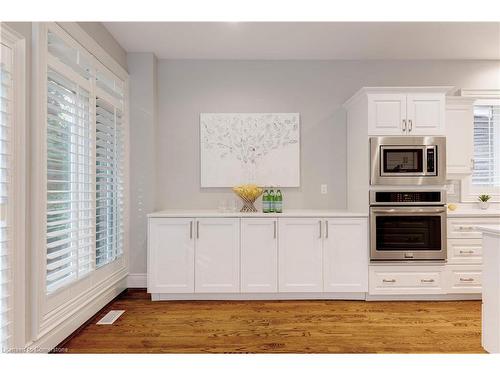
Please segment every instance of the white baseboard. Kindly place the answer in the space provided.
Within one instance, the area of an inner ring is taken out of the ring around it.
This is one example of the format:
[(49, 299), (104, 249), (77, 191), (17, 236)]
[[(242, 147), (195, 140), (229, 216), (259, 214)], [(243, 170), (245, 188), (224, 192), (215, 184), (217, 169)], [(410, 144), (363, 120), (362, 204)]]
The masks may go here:
[(440, 294), (418, 295), (373, 295), (367, 294), (366, 299), (368, 301), (451, 301), (474, 300), (482, 300), (482, 294), (470, 293), (472, 294)]
[(126, 289), (126, 278), (122, 277), (103, 292), (97, 295), (96, 298), (75, 313), (68, 317), (61, 323), (34, 342), (29, 343), (25, 350), (29, 352), (40, 353), (45, 353), (50, 351), (56, 347), (60, 343), (64, 340), (106, 305)]
[(127, 287), (130, 288), (146, 288), (147, 286), (147, 274), (145, 273), (132, 273), (127, 276)]
[(354, 292), (342, 293), (321, 293), (317, 292), (313, 293), (292, 293), (289, 292), (285, 293), (177, 293), (155, 293), (151, 294), (152, 301), (171, 300), (365, 300), (366, 294), (363, 292), (358, 293)]

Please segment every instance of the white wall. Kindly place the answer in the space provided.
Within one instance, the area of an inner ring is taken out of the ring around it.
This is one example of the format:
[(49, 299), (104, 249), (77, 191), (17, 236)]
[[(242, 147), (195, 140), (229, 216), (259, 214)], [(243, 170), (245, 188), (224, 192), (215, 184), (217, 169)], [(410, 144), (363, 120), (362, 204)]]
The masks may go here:
[(130, 274), (144, 273), (146, 269), (147, 229), (147, 214), (154, 211), (155, 200), (156, 168), (155, 154), (157, 118), (157, 94), (156, 59), (152, 53), (131, 53), (126, 56), (129, 71), (130, 97), (130, 188), (131, 195), (130, 204), (130, 228), (132, 228), (130, 235)]
[[(459, 88), (500, 88), (500, 66), (498, 61), (231, 61), (197, 60), (160, 60), (158, 66), (159, 122), (156, 143), (157, 153), (156, 208), (216, 208), (220, 199), (234, 199), (230, 189), (200, 189), (199, 112), (299, 112), (301, 116), (301, 188), (285, 189), (285, 207), (302, 208), (341, 208), (346, 206), (346, 141), (345, 114), (341, 104), (363, 86), (442, 85), (453, 85)], [(320, 195), (320, 186), (323, 182), (328, 184), (328, 195)]]

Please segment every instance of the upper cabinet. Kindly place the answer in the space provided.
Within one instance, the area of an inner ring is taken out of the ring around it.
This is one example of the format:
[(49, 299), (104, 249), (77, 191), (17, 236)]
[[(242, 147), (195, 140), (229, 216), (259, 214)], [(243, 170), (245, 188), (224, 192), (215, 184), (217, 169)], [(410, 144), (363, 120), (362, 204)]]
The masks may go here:
[(446, 98), (446, 126), (447, 148), (447, 175), (460, 174), (471, 174), (473, 169), (473, 151), (474, 147), (473, 140), (474, 127), (473, 107), (475, 99), (466, 97), (455, 97), (451, 96)]
[(368, 135), (444, 135), (445, 131), (445, 93), (425, 92), (392, 92), (388, 93), (384, 90), (380, 88), (380, 92), (375, 91), (368, 93)]

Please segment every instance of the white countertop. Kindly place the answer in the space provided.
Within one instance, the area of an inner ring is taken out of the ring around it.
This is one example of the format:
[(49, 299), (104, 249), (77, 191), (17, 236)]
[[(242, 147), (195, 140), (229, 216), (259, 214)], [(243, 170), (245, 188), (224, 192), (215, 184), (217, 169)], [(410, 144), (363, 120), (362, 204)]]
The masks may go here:
[(282, 213), (269, 213), (257, 212), (253, 213), (239, 212), (220, 212), (217, 210), (197, 210), (175, 209), (169, 209), (160, 211), (148, 214), (148, 218), (175, 217), (251, 217), (265, 217), (368, 217), (368, 212), (353, 212), (345, 210), (325, 210), (303, 209), (292, 209), (286, 210)]
[(496, 235), (500, 237), (500, 224), (498, 225), (484, 225), (476, 226), (477, 229), (485, 233), (492, 234)]
[(455, 211), (447, 210), (448, 217), (500, 217), (500, 210), (495, 208), (490, 208), (485, 210), (477, 208), (469, 207), (459, 207)]

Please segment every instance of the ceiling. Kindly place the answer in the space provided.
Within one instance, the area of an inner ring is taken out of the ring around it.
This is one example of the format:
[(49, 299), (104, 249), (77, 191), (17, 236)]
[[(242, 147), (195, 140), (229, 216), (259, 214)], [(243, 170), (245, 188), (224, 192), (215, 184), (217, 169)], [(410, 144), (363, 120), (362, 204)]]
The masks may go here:
[(257, 60), (302, 59), (321, 60), (338, 59), (342, 60), (361, 59), (500, 59), (500, 23), (460, 22), (456, 23), (438, 22), (394, 22), (350, 22), (346, 23), (332, 22), (269, 22), (265, 23), (251, 22), (105, 22), (104, 25), (127, 52), (153, 52), (159, 59), (244, 59)]

